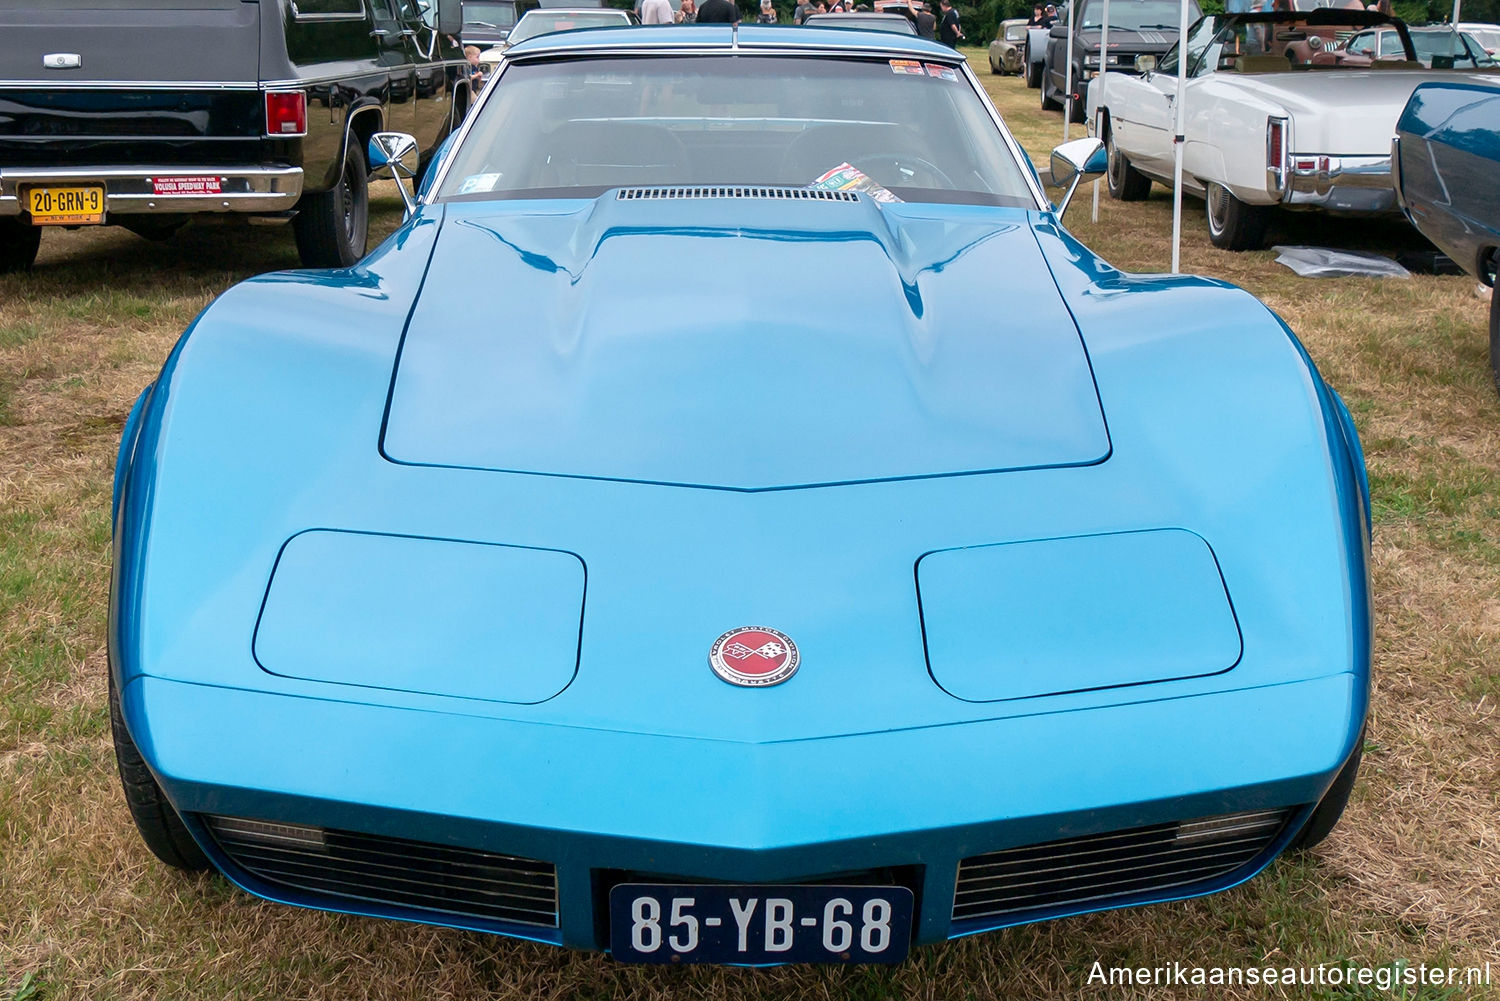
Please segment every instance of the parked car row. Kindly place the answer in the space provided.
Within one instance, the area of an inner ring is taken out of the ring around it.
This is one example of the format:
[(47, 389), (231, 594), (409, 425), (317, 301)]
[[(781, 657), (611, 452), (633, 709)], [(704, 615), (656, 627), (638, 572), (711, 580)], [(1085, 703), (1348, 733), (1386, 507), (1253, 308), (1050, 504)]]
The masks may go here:
[(1445, 29), (1420, 32), (1431, 45), (1419, 51), (1413, 32), (1397, 19), (1363, 10), (1320, 8), (1309, 11), (1206, 16), (1193, 25), (1184, 45), (1172, 47), (1159, 61), (1147, 55), (1137, 59), (1136, 73), (1110, 71), (1088, 84), (1087, 121), (1109, 150), (1108, 190), (1118, 200), (1144, 199), (1154, 182), (1172, 185), (1179, 52), (1185, 52), (1183, 190), (1204, 197), (1210, 236), (1215, 245), (1236, 251), (1261, 247), (1275, 209), (1316, 210), (1338, 214), (1372, 215), (1399, 211), (1391, 174), (1390, 142), (1399, 115), (1416, 86), (1431, 79), (1451, 79), (1458, 62), (1436, 55), (1441, 34), (1460, 45), (1464, 36)]

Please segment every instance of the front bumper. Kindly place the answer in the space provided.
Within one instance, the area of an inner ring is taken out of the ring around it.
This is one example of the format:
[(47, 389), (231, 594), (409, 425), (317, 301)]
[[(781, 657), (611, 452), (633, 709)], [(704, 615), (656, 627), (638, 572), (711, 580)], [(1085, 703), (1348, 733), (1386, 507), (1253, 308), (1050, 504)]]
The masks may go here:
[[(296, 167), (238, 167), (210, 166), (196, 167), (179, 165), (154, 167), (78, 166), (56, 167), (0, 167), (0, 216), (18, 216), (25, 210), (24, 191), (30, 186), (103, 183), (106, 191), (105, 217), (118, 214), (271, 213), (289, 210), (297, 203), (303, 189), (303, 170)], [(201, 194), (158, 194), (158, 178), (216, 178), (219, 191)]]
[[(1285, 846), (1346, 760), (1364, 717), (1366, 694), (1359, 676), (1345, 673), (1304, 682), (1096, 709), (819, 739), (752, 743), (565, 727), (279, 695), (140, 678), (123, 689), (127, 725), (167, 792), (221, 870), (249, 891), (285, 903), (492, 931), (581, 948), (603, 948), (608, 941), (600, 890), (615, 873), (668, 875), (664, 881), (809, 882), (849, 872), (898, 873), (917, 892), (916, 941), (930, 942), (1027, 921), (1218, 891), (1252, 876)], [(261, 880), (234, 863), (207, 833), (201, 815), (255, 818), (518, 856), (555, 866), (557, 920), (554, 927), (514, 925), (458, 913), (420, 912), (378, 900), (343, 900)], [(954, 920), (955, 889), (963, 860), (1011, 848), (1227, 813), (1289, 807), (1288, 824), (1248, 862), (1210, 878), (1003, 915)]]
[(1294, 155), (1290, 157), (1282, 200), (1287, 207), (1312, 209), (1351, 214), (1376, 214), (1398, 211), (1389, 155), (1355, 156)]

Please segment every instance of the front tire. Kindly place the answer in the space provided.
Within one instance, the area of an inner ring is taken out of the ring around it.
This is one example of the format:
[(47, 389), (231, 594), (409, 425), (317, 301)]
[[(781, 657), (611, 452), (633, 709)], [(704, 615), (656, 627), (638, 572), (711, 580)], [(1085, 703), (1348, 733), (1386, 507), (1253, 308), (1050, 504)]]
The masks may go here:
[(1081, 72), (1075, 69), (1075, 73), (1073, 79), (1075, 86), (1079, 86), (1082, 93), (1079, 99), (1068, 103), (1068, 106), (1071, 110), (1071, 121), (1076, 124), (1085, 124), (1087, 120), (1086, 97), (1086, 86), (1080, 83), (1082, 76)]
[(28, 225), (15, 218), (2, 218), (0, 222), (0, 274), (29, 270), (33, 265), (38, 252), (41, 235), (41, 227)]
[(1362, 728), (1354, 750), (1317, 806), (1304, 827), (1287, 848), (1290, 852), (1308, 850), (1326, 839), (1341, 818), (1347, 806), (1360, 766), (1366, 731)]
[(1206, 214), (1211, 241), (1216, 247), (1233, 251), (1258, 250), (1263, 247), (1270, 216), (1271, 207), (1250, 205), (1238, 199), (1225, 187), (1216, 183), (1210, 183), (1205, 194)]
[(1146, 199), (1150, 193), (1152, 180), (1134, 168), (1125, 156), (1117, 147), (1113, 137), (1112, 128), (1106, 128), (1106, 146), (1108, 158), (1107, 185), (1110, 196), (1121, 201), (1138, 201)]
[(367, 249), (369, 209), (368, 177), (363, 153), (352, 134), (339, 180), (330, 191), (304, 195), (293, 224), (300, 259), (304, 266), (318, 268), (350, 267), (363, 257)]
[(1040, 86), (1040, 103), (1042, 111), (1062, 111), (1062, 104), (1050, 95), (1050, 67), (1044, 63), (1041, 73)]
[(119, 694), (111, 671), (109, 682), (109, 702), (111, 729), (117, 765), (126, 802), (139, 833), (149, 850), (165, 864), (184, 871), (202, 871), (210, 868), (211, 864), (187, 830), (179, 814), (165, 796), (140, 754), (124, 723)]

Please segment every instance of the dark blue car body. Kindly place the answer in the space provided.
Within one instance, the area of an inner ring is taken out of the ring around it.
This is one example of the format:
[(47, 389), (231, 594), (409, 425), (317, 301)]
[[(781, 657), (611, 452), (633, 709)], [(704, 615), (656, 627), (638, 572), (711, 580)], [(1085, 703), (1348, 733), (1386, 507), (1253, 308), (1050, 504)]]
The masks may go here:
[[(1417, 229), (1467, 272), (1493, 288), (1500, 265), (1500, 135), (1500, 77), (1473, 74), (1458, 80), (1422, 84), (1415, 89), (1397, 123), (1392, 159), (1396, 194), (1404, 212)], [(1500, 305), (1492, 296), (1489, 325), (1491, 370), (1500, 390)]]

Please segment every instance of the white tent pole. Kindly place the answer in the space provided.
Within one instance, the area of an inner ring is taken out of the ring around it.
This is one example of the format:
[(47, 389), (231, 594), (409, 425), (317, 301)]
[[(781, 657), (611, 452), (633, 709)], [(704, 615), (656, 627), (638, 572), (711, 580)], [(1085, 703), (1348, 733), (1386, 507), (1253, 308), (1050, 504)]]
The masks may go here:
[[(1099, 106), (1103, 106), (1108, 64), (1108, 40), (1110, 19), (1109, 0), (1104, 0), (1102, 20), (1100, 52), (1099, 81)], [(1092, 220), (1098, 223), (1100, 202), (1100, 182), (1097, 178), (1093, 183), (1093, 207)]]
[(1181, 229), (1183, 150), (1185, 138), (1184, 89), (1187, 64), (1188, 0), (1181, 0), (1178, 51), (1178, 73), (1174, 103), (1174, 173), (1172, 273), (1180, 273), (1180, 249)]
[(1072, 76), (1072, 57), (1074, 45), (1074, 28), (1075, 10), (1079, 0), (1069, 0), (1068, 7), (1068, 19), (1067, 42), (1065, 73), (1065, 91), (1063, 104), (1064, 118), (1063, 141), (1067, 143), (1069, 136), (1072, 107), (1071, 93), (1073, 89)]
[(1461, 9), (1461, 0), (1454, 0), (1452, 19), (1452, 24), (1456, 29), (1460, 21)]

